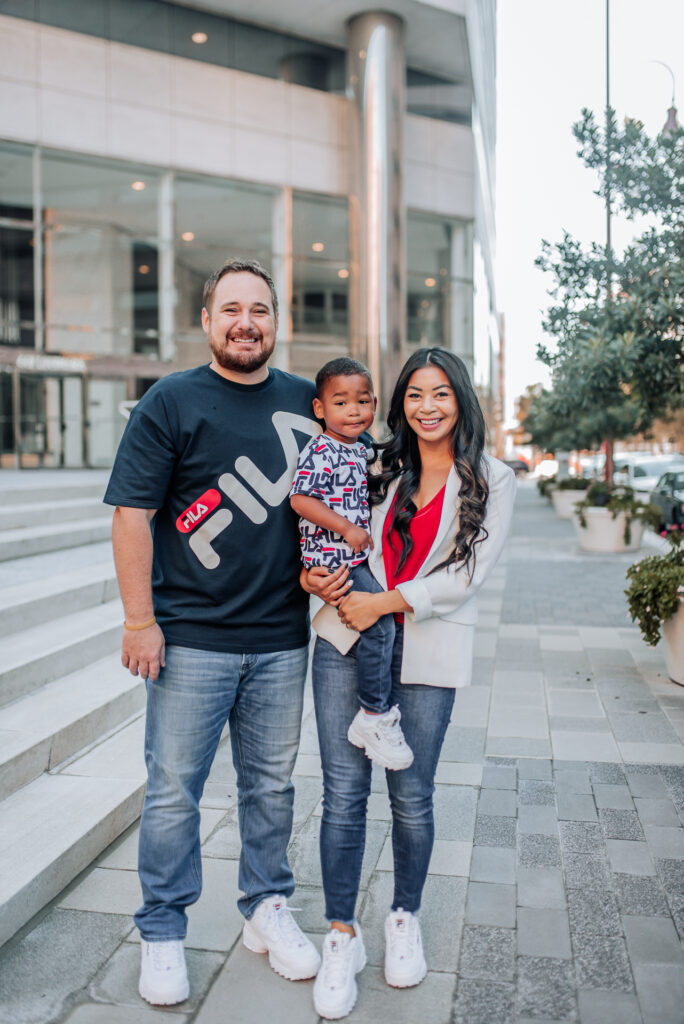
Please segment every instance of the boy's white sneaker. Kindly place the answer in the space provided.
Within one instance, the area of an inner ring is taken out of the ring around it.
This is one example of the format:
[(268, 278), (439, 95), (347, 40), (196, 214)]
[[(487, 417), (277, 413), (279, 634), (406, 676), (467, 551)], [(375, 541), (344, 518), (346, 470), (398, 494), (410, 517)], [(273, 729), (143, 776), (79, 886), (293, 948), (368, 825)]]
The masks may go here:
[(189, 995), (189, 983), (183, 946), (183, 942), (179, 940), (147, 942), (141, 939), (141, 968), (139, 982), (139, 993), (143, 999), (154, 1005), (172, 1005), (185, 1001)]
[(388, 985), (401, 988), (415, 986), (424, 978), (427, 972), (427, 966), (423, 950), (421, 931), (418, 920), (412, 913), (403, 911), (401, 908), (388, 915), (385, 922), (385, 937), (386, 941), (385, 960), (385, 978)]
[(336, 1020), (347, 1016), (355, 1005), (358, 993), (356, 974), (361, 971), (366, 964), (366, 953), (360, 929), (355, 923), (355, 935), (333, 929), (326, 934), (322, 950), (322, 963), (314, 984), (314, 1007), (317, 1014), (327, 1020)]
[(366, 756), (384, 768), (392, 770), (399, 770), (407, 768), (412, 764), (414, 757), (413, 753), (406, 741), (400, 725), (401, 714), (397, 704), (386, 713), (379, 715), (367, 714), (362, 708), (358, 711), (348, 730), (347, 738), (353, 745), (365, 749)]
[(289, 980), (301, 980), (315, 977), (321, 962), (320, 955), (313, 944), (298, 926), (284, 896), (277, 895), (266, 898), (258, 906), (252, 917), (245, 922), (243, 930), (243, 943), (248, 950), (258, 953), (268, 953), (270, 966), (279, 974)]

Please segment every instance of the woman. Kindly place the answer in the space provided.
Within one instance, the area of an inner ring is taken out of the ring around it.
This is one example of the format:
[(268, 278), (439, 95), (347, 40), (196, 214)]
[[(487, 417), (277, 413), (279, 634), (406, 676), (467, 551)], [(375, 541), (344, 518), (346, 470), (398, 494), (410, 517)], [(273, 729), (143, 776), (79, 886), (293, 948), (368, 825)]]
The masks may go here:
[(328, 576), (314, 568), (303, 577), (303, 586), (328, 602), (313, 621), (318, 634), (312, 667), (314, 696), (324, 783), (320, 845), (327, 918), (332, 926), (323, 944), (323, 962), (314, 986), (315, 1010), (325, 1019), (339, 1019), (350, 1012), (358, 996), (355, 976), (367, 960), (355, 912), (365, 840), (366, 805), (371, 783), (371, 762), (347, 740), (347, 729), (356, 709), (355, 638), (384, 614), (393, 613), (398, 620), (394, 650), (392, 700), (415, 758), (411, 768), (386, 773), (391, 806), (395, 881), (394, 898), (386, 923), (385, 977), (389, 985), (407, 987), (420, 983), (427, 970), (417, 916), (434, 840), (433, 797), (435, 772), (454, 701), (454, 688), (470, 684), (477, 607), (475, 593), (497, 561), (508, 533), (516, 487), (512, 471), (484, 452), (485, 429), (483, 415), (463, 362), (450, 352), (435, 348), (417, 350), (409, 359), (397, 380), (388, 417), (391, 440), (381, 445), (381, 469), (371, 477), (373, 550), (368, 563), (384, 593), (349, 593), (345, 569)]

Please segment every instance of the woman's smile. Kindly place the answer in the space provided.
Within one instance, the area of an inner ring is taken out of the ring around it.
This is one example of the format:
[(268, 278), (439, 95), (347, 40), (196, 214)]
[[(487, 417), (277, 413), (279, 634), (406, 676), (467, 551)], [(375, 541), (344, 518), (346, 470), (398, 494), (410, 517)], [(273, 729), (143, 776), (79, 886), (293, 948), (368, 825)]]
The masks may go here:
[(449, 440), (457, 424), (459, 411), (453, 389), (445, 372), (439, 367), (433, 364), (429, 364), (412, 373), (404, 398), (404, 410), (409, 427), (414, 431), (420, 440), (432, 443)]

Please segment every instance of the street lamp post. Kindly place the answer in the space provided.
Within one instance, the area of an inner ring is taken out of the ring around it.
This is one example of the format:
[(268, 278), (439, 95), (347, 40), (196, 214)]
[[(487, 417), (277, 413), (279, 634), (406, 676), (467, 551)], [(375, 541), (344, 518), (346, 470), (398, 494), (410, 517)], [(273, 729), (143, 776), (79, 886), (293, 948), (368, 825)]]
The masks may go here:
[(657, 64), (665, 68), (669, 73), (672, 80), (672, 95), (671, 104), (668, 109), (666, 122), (662, 129), (662, 134), (672, 134), (679, 130), (680, 126), (677, 117), (677, 109), (675, 105), (675, 78), (674, 73), (669, 65), (662, 61), (658, 60), (652, 60), (651, 63)]

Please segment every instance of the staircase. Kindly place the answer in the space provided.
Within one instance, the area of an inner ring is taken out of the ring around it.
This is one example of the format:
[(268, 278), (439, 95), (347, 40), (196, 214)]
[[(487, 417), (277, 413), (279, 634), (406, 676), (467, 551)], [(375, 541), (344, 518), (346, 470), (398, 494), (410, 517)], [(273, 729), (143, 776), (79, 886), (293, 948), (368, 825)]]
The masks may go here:
[(144, 684), (121, 668), (119, 653), (122, 617), (109, 539), (112, 509), (101, 503), (108, 473), (99, 471), (0, 471), (0, 944), (6, 941), (52, 899), (139, 815), (144, 787), (143, 737)]

